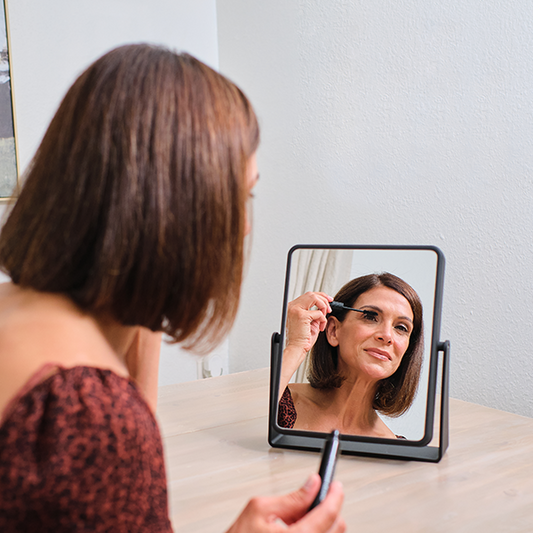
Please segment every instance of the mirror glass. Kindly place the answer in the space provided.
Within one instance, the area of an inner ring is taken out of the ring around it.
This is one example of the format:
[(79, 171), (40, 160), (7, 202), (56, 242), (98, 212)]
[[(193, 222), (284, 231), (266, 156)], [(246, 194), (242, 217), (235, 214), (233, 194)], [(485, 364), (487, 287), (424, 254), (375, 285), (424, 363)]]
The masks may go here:
[[(423, 338), (421, 344), (422, 359), (415, 396), (406, 412), (398, 416), (387, 416), (375, 410), (382, 422), (378, 422), (378, 427), (385, 429), (384, 438), (399, 438), (427, 443), (431, 439), (436, 375), (431, 359), (439, 339), (443, 257), (437, 247), (361, 246), (298, 245), (289, 252), (280, 338), (281, 362), (277, 369), (276, 383), (277, 391), (272, 391), (272, 401), (282, 396), (290, 373), (288, 388), (295, 391), (294, 409), (298, 417), (298, 405), (303, 405), (302, 414), (312, 403), (304, 399), (303, 404), (301, 391), (311, 391), (311, 398), (315, 398), (316, 388), (309, 384), (310, 351), (294, 372), (286, 351), (287, 333), (288, 304), (309, 291), (325, 293), (333, 297), (350, 281), (371, 274), (389, 273), (398, 278), (414, 290), (422, 305)], [(356, 312), (344, 312), (343, 323), (347, 323), (348, 316), (357, 327), (365, 322), (384, 324), (385, 335), (397, 335), (399, 346), (404, 342), (405, 354), (409, 354), (414, 343), (409, 338), (414, 332), (413, 326), (414, 316), (409, 313), (412, 305), (396, 291), (386, 287), (392, 294), (400, 297), (400, 308), (392, 307), (390, 312), (384, 309), (388, 301), (378, 302), (361, 300), (363, 294), (357, 297), (357, 302), (379, 309), (373, 315)], [(321, 432), (326, 430), (322, 427), (314, 427), (308, 416), (306, 430)], [(284, 432), (299, 431), (297, 425), (292, 427), (288, 424), (277, 428)], [(372, 359), (371, 363), (380, 368), (386, 364)], [(362, 347), (377, 343), (361, 340)], [(335, 353), (337, 368), (342, 354)], [(320, 421), (319, 411), (323, 406), (315, 408)], [(316, 306), (309, 306), (310, 311), (317, 310)], [(356, 302), (341, 302), (349, 306)], [(389, 292), (385, 291), (382, 296), (389, 297)], [(324, 371), (321, 367), (314, 375)], [(281, 411), (286, 415), (286, 405)], [(346, 387), (348, 379), (340, 387)], [(369, 295), (378, 293), (366, 291)], [(387, 344), (384, 351), (390, 350)], [(386, 341), (392, 346), (392, 340)], [(391, 436), (387, 436), (387, 427)]]

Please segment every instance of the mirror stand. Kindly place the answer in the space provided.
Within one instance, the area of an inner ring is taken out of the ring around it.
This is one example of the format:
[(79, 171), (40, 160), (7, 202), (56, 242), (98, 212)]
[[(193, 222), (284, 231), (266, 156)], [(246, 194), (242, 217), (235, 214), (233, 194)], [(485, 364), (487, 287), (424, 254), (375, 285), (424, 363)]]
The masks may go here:
[[(449, 371), (450, 341), (438, 342), (437, 349), (437, 356), (441, 361), (442, 375), (440, 397), (439, 446), (430, 446), (424, 441), (397, 440), (347, 435), (341, 435), (341, 442), (340, 449), (343, 454), (406, 460), (415, 460), (427, 462), (440, 462), (449, 444)], [(276, 332), (272, 334), (271, 345), (271, 367), (269, 429), (268, 442), (273, 447), (303, 450), (321, 451), (328, 434), (316, 432), (303, 431), (281, 428), (277, 423), (277, 400), (282, 357), (281, 338), (280, 334)], [(435, 406), (434, 402), (430, 402), (428, 409), (434, 410)]]

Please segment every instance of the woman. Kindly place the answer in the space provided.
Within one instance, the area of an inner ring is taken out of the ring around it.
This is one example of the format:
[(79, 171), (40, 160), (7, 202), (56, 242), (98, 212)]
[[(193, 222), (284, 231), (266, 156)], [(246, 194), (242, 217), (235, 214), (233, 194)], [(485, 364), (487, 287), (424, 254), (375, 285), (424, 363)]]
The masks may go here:
[[(324, 293), (306, 293), (288, 305), (287, 342), (283, 357), (280, 391), (279, 426), (298, 429), (327, 432), (337, 429), (343, 433), (386, 438), (397, 438), (376, 413), (398, 417), (410, 408), (415, 396), (419, 379), (423, 353), (422, 303), (415, 290), (398, 277), (388, 273), (366, 275), (348, 282), (335, 296), (334, 301), (344, 304), (346, 308), (331, 307), (332, 298)], [(309, 383), (287, 384), (310, 349)]]
[[(95, 62), (74, 82), (57, 111), (29, 168), (23, 189), (0, 235), (0, 264), (13, 282), (0, 286), (0, 531), (87, 531), (170, 532), (162, 443), (155, 418), (160, 332), (196, 350), (212, 347), (228, 332), (237, 311), (243, 264), (243, 239), (249, 228), (245, 207), (257, 177), (255, 155), (260, 135), (254, 110), (238, 87), (193, 57), (146, 45), (133, 45), (116, 48)], [(319, 480), (314, 474), (303, 488), (288, 496), (253, 499), (230, 531), (278, 531), (274, 517), (293, 524), (294, 531), (343, 531), (345, 525), (338, 516), (343, 492), (337, 485), (317, 511), (304, 516), (318, 489)]]

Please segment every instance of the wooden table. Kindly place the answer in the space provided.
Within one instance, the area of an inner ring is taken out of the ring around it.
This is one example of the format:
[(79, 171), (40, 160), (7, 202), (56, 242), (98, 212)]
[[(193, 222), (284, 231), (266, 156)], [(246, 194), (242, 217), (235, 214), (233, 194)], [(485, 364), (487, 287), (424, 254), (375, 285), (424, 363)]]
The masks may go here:
[[(390, 531), (415, 533), (533, 532), (533, 419), (528, 418), (453, 399), (450, 403), (450, 447), (439, 464), (344, 456), (340, 456), (335, 478), (343, 482), (345, 493), (343, 512), (349, 531), (366, 533)], [(270, 448), (267, 441), (269, 369), (258, 370), (159, 388), (158, 412), (165, 448), (172, 520), (176, 532), (223, 532), (232, 523), (251, 496), (258, 495), (279, 495), (297, 489), (318, 466), (320, 457), (315, 453)]]

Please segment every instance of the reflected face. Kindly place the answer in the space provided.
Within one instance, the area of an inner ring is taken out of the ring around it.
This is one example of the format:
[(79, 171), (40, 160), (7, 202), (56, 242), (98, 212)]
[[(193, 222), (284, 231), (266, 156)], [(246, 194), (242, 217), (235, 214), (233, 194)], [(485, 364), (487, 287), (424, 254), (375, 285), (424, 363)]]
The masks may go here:
[[(257, 163), (256, 154), (255, 152), (248, 160), (247, 164), (246, 175), (246, 181), (249, 193), (249, 199), (253, 198), (252, 190), (256, 184), (259, 178)], [(251, 225), (249, 216), (247, 208), (246, 212), (245, 227), (245, 235), (249, 234), (251, 230)]]
[(411, 333), (413, 329), (413, 312), (407, 299), (396, 291), (387, 287), (382, 286), (371, 289), (359, 296), (353, 306), (358, 309), (377, 312), (377, 315), (367, 315), (357, 312), (349, 311), (344, 321), (340, 322), (334, 317), (329, 317), (326, 332), (328, 340), (332, 346), (338, 346), (339, 362), (339, 370), (349, 376), (355, 372), (359, 376), (365, 376), (371, 380), (380, 380), (389, 377), (397, 370), (408, 347)]

